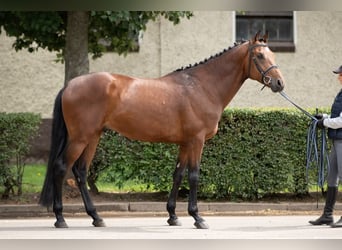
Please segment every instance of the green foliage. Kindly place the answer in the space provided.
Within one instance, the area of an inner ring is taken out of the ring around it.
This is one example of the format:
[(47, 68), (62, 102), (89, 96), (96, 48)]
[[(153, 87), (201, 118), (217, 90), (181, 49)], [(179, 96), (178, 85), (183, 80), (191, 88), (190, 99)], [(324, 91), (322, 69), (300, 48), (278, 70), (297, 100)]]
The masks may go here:
[(5, 30), (7, 35), (10, 36), (17, 37), (13, 45), (16, 51), (23, 49), (27, 49), (30, 53), (38, 50), (38, 48), (48, 49), (50, 51), (60, 51), (64, 48), (65, 44), (66, 18), (67, 17), (66, 12), (46, 12), (39, 11), (35, 12), (0, 12), (0, 29), (2, 26)]
[[(137, 42), (136, 40), (139, 36), (140, 32), (146, 30), (146, 25), (149, 20), (155, 21), (158, 16), (163, 16), (167, 19), (175, 24), (179, 23), (181, 18), (189, 18), (192, 16), (192, 12), (180, 11), (173, 11), (169, 12), (165, 11), (92, 11), (91, 14), (89, 33), (91, 47), (91, 51), (93, 54), (93, 58), (100, 57), (104, 51), (106, 51), (108, 47), (113, 51), (125, 55), (130, 51), (136, 50)], [(98, 43), (99, 39), (104, 39), (108, 45), (104, 46)]]
[[(301, 113), (293, 109), (231, 109), (225, 111), (219, 124), (218, 134), (206, 143), (202, 157), (199, 194), (202, 198), (258, 199), (267, 195), (286, 191), (297, 194), (305, 194), (308, 190), (305, 165), (306, 141), (306, 134), (310, 120)], [(160, 191), (169, 191), (172, 183), (172, 176), (177, 156), (177, 149), (175, 145), (145, 143), (129, 140), (111, 131), (106, 131), (100, 143), (94, 160), (92, 173), (100, 174), (103, 181), (113, 182), (120, 185), (128, 180), (136, 180), (151, 186)], [(183, 187), (187, 187), (187, 183), (185, 178)]]
[[(204, 196), (207, 189), (211, 191), (211, 195), (215, 198), (220, 198), (229, 196), (250, 199), (262, 198), (265, 194), (270, 194), (280, 192), (284, 190), (294, 191), (296, 185), (292, 182), (293, 177), (298, 171), (304, 173), (304, 158), (307, 120), (303, 119), (301, 114), (291, 113), (279, 110), (270, 111), (254, 110), (233, 110), (225, 111), (219, 126), (219, 132), (206, 146), (203, 153), (201, 191)], [(300, 191), (305, 191), (305, 186), (299, 188)], [(217, 171), (214, 175), (211, 174)]]
[[(154, 21), (158, 16), (162, 16), (175, 24), (179, 23), (181, 18), (190, 18), (193, 13), (186, 11), (89, 11), (90, 18), (89, 25), (89, 52), (93, 54), (93, 58), (98, 58), (106, 51), (107, 47), (120, 54), (126, 54), (130, 51), (136, 49), (136, 39), (140, 31), (145, 30), (147, 22), (150, 20)], [(16, 37), (13, 47), (17, 50), (26, 49), (30, 52), (36, 51), (40, 48), (48, 49), (50, 51), (56, 51), (60, 60), (63, 61), (61, 57), (64, 53), (66, 29), (67, 25), (67, 12), (63, 11), (35, 12), (0, 12), (0, 33), (2, 26), (5, 30), (7, 35)], [(107, 46), (99, 43), (100, 38), (106, 42)]]
[(133, 180), (137, 182), (146, 183), (148, 187), (153, 187), (158, 190), (169, 190), (171, 183), (171, 178), (177, 155), (177, 147), (174, 145), (158, 143), (151, 143), (132, 141), (124, 137), (113, 131), (107, 130), (102, 136), (100, 143), (98, 147), (90, 169), (90, 179), (97, 180), (100, 173), (102, 182), (111, 182), (116, 184), (120, 189), (127, 180)]
[(29, 150), (29, 141), (37, 132), (41, 120), (39, 115), (28, 113), (0, 113), (0, 184), (4, 186), (5, 190), (2, 197), (8, 197), (11, 191), (14, 193), (14, 189), (17, 188), (17, 194), (20, 195), (22, 191), (21, 189), (24, 166), (23, 158)]

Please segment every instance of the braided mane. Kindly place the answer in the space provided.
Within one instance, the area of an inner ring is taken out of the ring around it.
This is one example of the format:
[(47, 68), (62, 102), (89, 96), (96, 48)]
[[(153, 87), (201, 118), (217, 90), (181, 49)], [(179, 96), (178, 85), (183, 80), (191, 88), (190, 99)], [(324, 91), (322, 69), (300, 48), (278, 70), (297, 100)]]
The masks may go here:
[(184, 66), (175, 70), (175, 72), (180, 71), (182, 71), (199, 65), (204, 64), (211, 60), (220, 56), (226, 52), (240, 45), (245, 42), (247, 41), (243, 40), (240, 42), (235, 42), (233, 46), (228, 47), (228, 49), (224, 49), (224, 50), (218, 53), (217, 54), (203, 60), (197, 63), (193, 64), (189, 64), (189, 65), (184, 67)]

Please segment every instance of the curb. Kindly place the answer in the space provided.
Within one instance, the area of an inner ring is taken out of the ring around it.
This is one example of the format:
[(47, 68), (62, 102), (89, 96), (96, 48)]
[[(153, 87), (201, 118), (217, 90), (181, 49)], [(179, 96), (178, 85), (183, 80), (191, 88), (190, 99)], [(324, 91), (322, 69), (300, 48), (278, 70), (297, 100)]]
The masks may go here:
[[(204, 214), (214, 215), (245, 214), (245, 215), (265, 213), (269, 214), (288, 213), (307, 213), (312, 212), (317, 213), (321, 212), (325, 203), (245, 203), (221, 202), (199, 202), (198, 205), (199, 211)], [(166, 214), (166, 202), (120, 202), (116, 203), (105, 203), (95, 204), (97, 211), (101, 214), (129, 216), (138, 216), (142, 214), (156, 215), (161, 214)], [(0, 205), (0, 219), (5, 218), (12, 218), (25, 217), (23, 218), (36, 217), (52, 216), (54, 215), (51, 208), (48, 210), (44, 207), (32, 204), (25, 205)], [(74, 215), (86, 215), (84, 205), (80, 203), (81, 204), (65, 204), (63, 210), (65, 214)], [(187, 214), (188, 202), (177, 202), (177, 214)], [(342, 210), (342, 204), (336, 204), (336, 210)]]

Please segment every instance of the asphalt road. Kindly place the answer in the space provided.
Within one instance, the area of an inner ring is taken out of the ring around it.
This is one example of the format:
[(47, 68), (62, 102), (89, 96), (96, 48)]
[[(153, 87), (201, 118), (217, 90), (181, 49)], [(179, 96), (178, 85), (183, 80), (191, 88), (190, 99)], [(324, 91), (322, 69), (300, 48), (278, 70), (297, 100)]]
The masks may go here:
[(171, 227), (167, 225), (165, 217), (104, 217), (107, 227), (100, 228), (96, 228), (91, 225), (91, 219), (87, 217), (70, 218), (66, 218), (69, 228), (65, 229), (57, 229), (53, 227), (54, 218), (0, 219), (0, 239), (342, 239), (342, 228), (331, 228), (327, 226), (311, 226), (307, 221), (317, 216), (307, 215), (291, 215), (289, 216), (207, 216), (205, 218), (210, 227), (206, 230), (195, 229), (192, 218), (188, 216), (180, 217), (183, 226), (175, 227)]

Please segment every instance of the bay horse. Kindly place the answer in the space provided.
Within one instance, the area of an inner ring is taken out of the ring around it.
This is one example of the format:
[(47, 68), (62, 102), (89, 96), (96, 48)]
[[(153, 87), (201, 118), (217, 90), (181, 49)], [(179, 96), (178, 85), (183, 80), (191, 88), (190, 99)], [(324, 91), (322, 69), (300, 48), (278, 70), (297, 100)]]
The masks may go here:
[(216, 134), (222, 113), (247, 78), (253, 79), (270, 88), (274, 92), (282, 91), (284, 87), (284, 82), (282, 74), (276, 65), (274, 53), (267, 46), (268, 34), (261, 36), (259, 31), (253, 38), (248, 41), (242, 42), (198, 64), (177, 70), (159, 78), (151, 79), (145, 79), (104, 72), (91, 73), (74, 78), (57, 95), (54, 106), (50, 153), (46, 175), (39, 203), (49, 208), (52, 204), (56, 219), (55, 227), (60, 228), (68, 227), (62, 213), (62, 187), (67, 170), (72, 170), (81, 193), (87, 214), (92, 217), (94, 226), (99, 227), (105, 226), (103, 219), (98, 215), (88, 192), (86, 184), (87, 171), (94, 156), (102, 131), (107, 127), (130, 139), (151, 142), (173, 143), (179, 145), (179, 151), (178, 158), (173, 175), (173, 185), (168, 199), (166, 208), (169, 214), (168, 224), (172, 226), (181, 225), (175, 211), (178, 191), (186, 169), (188, 173), (189, 189), (188, 213), (195, 219), (195, 228), (204, 229), (209, 228), (204, 219), (199, 215), (197, 203), (197, 193), (201, 155), (205, 141)]

